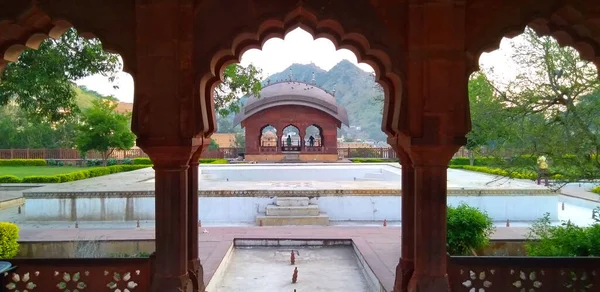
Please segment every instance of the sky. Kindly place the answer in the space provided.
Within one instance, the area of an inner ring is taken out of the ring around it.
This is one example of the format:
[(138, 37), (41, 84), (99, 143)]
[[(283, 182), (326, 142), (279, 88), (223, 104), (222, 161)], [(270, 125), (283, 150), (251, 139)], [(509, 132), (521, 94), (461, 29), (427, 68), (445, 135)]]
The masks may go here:
[[(252, 64), (262, 70), (264, 78), (284, 70), (293, 63), (308, 64), (312, 63), (325, 70), (329, 70), (341, 60), (345, 59), (357, 65), (363, 70), (369, 72), (374, 71), (368, 64), (358, 63), (355, 55), (351, 51), (343, 49), (336, 51), (335, 47), (331, 41), (323, 38), (315, 39), (307, 32), (299, 28), (287, 34), (284, 39), (273, 38), (267, 41), (261, 50), (253, 49), (244, 53), (240, 63), (245, 66)], [(115, 82), (111, 84), (106, 77), (99, 75), (90, 76), (77, 81), (78, 85), (83, 85), (104, 95), (112, 95), (124, 102), (133, 102), (133, 78), (128, 74), (120, 71)], [(514, 64), (510, 60), (511, 43), (508, 39), (504, 39), (499, 50), (489, 53), (484, 53), (480, 59), (480, 66), (488, 68), (495, 67), (494, 72), (498, 75), (512, 75), (514, 71)], [(113, 88), (115, 84), (119, 89)]]

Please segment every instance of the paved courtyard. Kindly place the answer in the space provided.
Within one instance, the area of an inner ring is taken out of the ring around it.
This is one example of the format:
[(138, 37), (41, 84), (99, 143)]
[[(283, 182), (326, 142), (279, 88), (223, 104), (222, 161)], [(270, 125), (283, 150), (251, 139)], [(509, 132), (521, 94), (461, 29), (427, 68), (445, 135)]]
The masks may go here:
[[(291, 226), (289, 227), (212, 227), (200, 228), (199, 243), (200, 258), (203, 264), (205, 283), (208, 283), (221, 263), (232, 244), (234, 239), (253, 239), (257, 238), (270, 239), (351, 239), (373, 272), (388, 292), (392, 290), (396, 266), (400, 257), (400, 243), (401, 233), (399, 227), (339, 227)], [(82, 240), (134, 240), (154, 239), (154, 229), (130, 229), (126, 230), (104, 229), (68, 229), (56, 230), (21, 230), (21, 240), (30, 242), (41, 241), (71, 241), (75, 239)], [(493, 240), (521, 240), (528, 231), (524, 228), (512, 227), (510, 228), (498, 228), (492, 237)]]

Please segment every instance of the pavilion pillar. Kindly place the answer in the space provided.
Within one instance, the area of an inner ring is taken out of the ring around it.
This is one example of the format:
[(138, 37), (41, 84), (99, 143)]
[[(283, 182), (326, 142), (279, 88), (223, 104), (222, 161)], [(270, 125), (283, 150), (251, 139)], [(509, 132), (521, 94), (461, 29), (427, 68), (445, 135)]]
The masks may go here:
[(447, 273), (446, 233), (447, 209), (447, 170), (448, 164), (454, 153), (458, 150), (459, 146), (447, 146), (431, 147), (411, 147), (409, 154), (413, 163), (414, 173), (414, 266), (414, 270), (408, 286), (408, 292), (437, 292), (450, 291)]
[(408, 285), (414, 270), (414, 260), (415, 238), (414, 234), (415, 220), (415, 197), (414, 186), (415, 182), (414, 177), (414, 169), (410, 157), (403, 148), (398, 145), (395, 138), (389, 138), (388, 142), (396, 152), (400, 160), (401, 168), (401, 220), (401, 257), (396, 269), (396, 275), (393, 292), (408, 292)]
[(187, 171), (188, 175), (188, 210), (187, 215), (188, 235), (187, 239), (188, 257), (188, 272), (193, 289), (192, 292), (204, 292), (205, 286), (203, 279), (203, 269), (199, 257), (199, 201), (198, 194), (199, 186), (198, 182), (199, 176), (199, 172), (198, 168), (201, 155), (208, 147), (210, 144), (210, 138), (203, 138), (201, 145), (193, 155), (189, 163), (189, 167)]
[(174, 292), (189, 291), (191, 283), (188, 273), (188, 219), (188, 164), (192, 155), (197, 152), (198, 148), (190, 146), (164, 146), (160, 147), (142, 147), (151, 159), (154, 165), (155, 173), (155, 222), (156, 244), (155, 271), (153, 278), (152, 292)]

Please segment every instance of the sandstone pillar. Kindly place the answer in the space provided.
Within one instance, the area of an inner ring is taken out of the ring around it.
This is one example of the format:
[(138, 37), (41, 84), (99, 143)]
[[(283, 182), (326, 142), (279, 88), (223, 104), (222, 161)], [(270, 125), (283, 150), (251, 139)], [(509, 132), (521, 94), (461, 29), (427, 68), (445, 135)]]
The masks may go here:
[(197, 147), (183, 146), (167, 146), (163, 147), (142, 147), (154, 163), (155, 175), (155, 220), (156, 246), (155, 270), (152, 286), (152, 292), (175, 292), (188, 291), (191, 283), (188, 274), (188, 208), (188, 164), (192, 155), (197, 151)]
[(453, 154), (457, 151), (459, 146), (442, 146), (438, 147), (412, 147), (409, 154), (413, 163), (414, 173), (414, 210), (415, 214), (414, 229), (414, 271), (409, 283), (408, 291), (413, 292), (421, 291), (434, 292), (450, 291), (447, 274), (446, 238), (447, 184), (447, 166)]
[(415, 213), (414, 170), (410, 157), (397, 143), (394, 138), (389, 138), (388, 142), (396, 152), (400, 160), (402, 175), (401, 181), (402, 181), (401, 187), (402, 191), (401, 196), (401, 257), (396, 269), (396, 276), (394, 286), (394, 292), (404, 292), (408, 291), (408, 285), (414, 270), (414, 258), (415, 238), (414, 234), (415, 220)]
[(201, 145), (193, 155), (189, 163), (188, 174), (188, 211), (187, 215), (188, 233), (187, 241), (188, 255), (188, 272), (194, 292), (203, 292), (205, 289), (205, 285), (203, 281), (203, 269), (199, 257), (199, 209), (198, 194), (199, 186), (198, 182), (199, 176), (199, 172), (198, 168), (201, 155), (208, 147), (210, 144), (210, 138), (204, 138)]

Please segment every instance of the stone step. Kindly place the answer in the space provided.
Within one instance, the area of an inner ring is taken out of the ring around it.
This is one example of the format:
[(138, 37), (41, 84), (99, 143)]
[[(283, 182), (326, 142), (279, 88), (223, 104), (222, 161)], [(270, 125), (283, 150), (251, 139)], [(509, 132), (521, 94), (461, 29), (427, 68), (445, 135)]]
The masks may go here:
[(282, 206), (268, 205), (266, 208), (266, 216), (319, 216), (319, 208), (317, 205), (299, 206)]
[(366, 173), (364, 177), (366, 179), (372, 179), (383, 180), (383, 174), (381, 173)]
[(327, 226), (329, 223), (329, 217), (324, 213), (322, 213), (317, 216), (266, 216), (265, 213), (260, 213), (256, 218), (257, 225), (260, 225), (261, 221), (263, 226), (275, 226), (298, 225), (314, 225)]
[(275, 205), (278, 206), (282, 207), (303, 206), (308, 206), (309, 204), (309, 198), (307, 197), (277, 197), (275, 200)]

